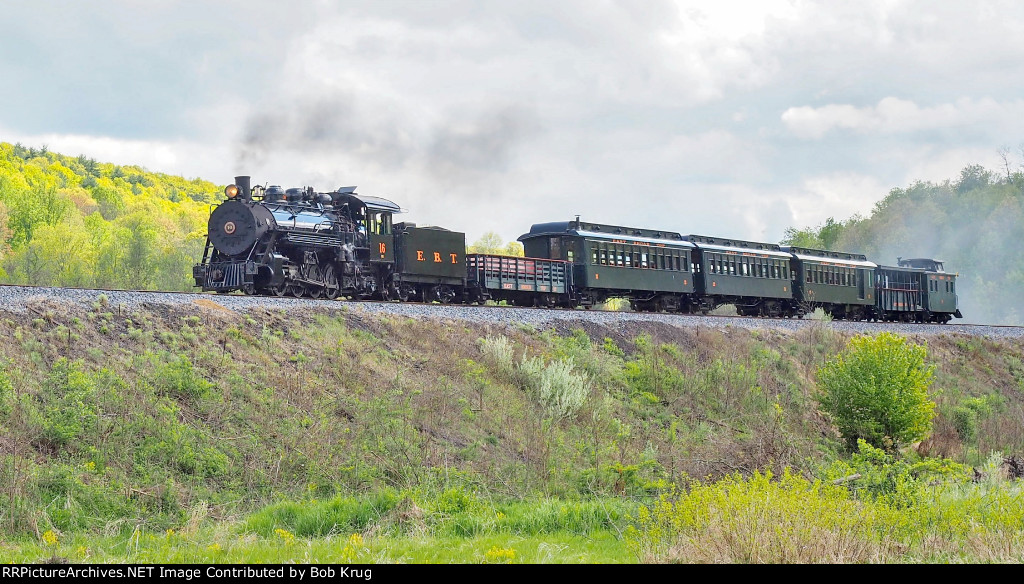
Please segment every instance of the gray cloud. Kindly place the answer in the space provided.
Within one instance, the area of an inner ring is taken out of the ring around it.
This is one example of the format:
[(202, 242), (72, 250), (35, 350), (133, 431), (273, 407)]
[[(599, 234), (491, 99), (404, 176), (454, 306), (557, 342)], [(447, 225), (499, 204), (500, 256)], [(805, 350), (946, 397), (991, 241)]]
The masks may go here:
[[(581, 213), (595, 220), (628, 222), (750, 238), (777, 239), (792, 220), (814, 224), (879, 200), (889, 188), (915, 180), (953, 177), (967, 163), (993, 163), (998, 145), (1019, 143), (1024, 133), (1017, 106), (1024, 77), (1024, 46), (1018, 40), (1024, 8), (1014, 2), (869, 2), (850, 4), (766, 1), (750, 3), (529, 1), (376, 2), (107, 2), (96, 6), (75, 2), (13, 0), (0, 23), (0, 128), (22, 137), (66, 134), (170, 144), (177, 166), (159, 169), (224, 180), (239, 171), (279, 183), (330, 188), (343, 182), (398, 199), (422, 220), (468, 229), (472, 238), (488, 228), (514, 238), (532, 223)], [(96, 152), (131, 151), (107, 145)]]

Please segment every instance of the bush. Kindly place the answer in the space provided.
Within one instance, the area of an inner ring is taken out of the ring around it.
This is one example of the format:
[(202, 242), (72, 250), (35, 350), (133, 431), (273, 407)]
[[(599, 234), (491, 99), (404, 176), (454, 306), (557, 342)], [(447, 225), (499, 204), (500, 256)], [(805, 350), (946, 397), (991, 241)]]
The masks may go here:
[(519, 365), (518, 374), (521, 384), (527, 392), (531, 394), (553, 419), (570, 418), (584, 403), (590, 391), (590, 387), (584, 375), (575, 372), (572, 360), (556, 360), (546, 364), (541, 357), (528, 358), (524, 357)]
[(489, 336), (479, 340), (481, 351), (501, 372), (507, 375), (511, 374), (514, 365), (513, 356), (514, 349), (511, 341), (506, 337), (502, 335), (494, 337)]
[(893, 523), (892, 512), (884, 507), (863, 505), (852, 499), (842, 487), (810, 481), (787, 470), (780, 478), (769, 472), (756, 472), (747, 479), (735, 473), (715, 483), (693, 482), (685, 493), (664, 495), (651, 505), (640, 508), (635, 525), (628, 528), (625, 535), (626, 543), (640, 560), (649, 562), (750, 563), (869, 562), (885, 556), (891, 544), (885, 540), (886, 526)]
[(204, 397), (215, 387), (197, 372), (188, 358), (184, 356), (179, 356), (158, 368), (156, 374), (157, 387), (165, 394), (181, 398), (188, 398), (199, 399)]
[(852, 339), (845, 350), (828, 361), (817, 371), (821, 391), (818, 398), (822, 408), (832, 416), (851, 449), (855, 447), (858, 439), (863, 439), (873, 446), (892, 450), (900, 445), (923, 439), (930, 433), (935, 405), (928, 397), (927, 391), (932, 381), (934, 367), (925, 365), (926, 347), (908, 343), (906, 338), (887, 332), (874, 336), (859, 336)]
[(97, 392), (92, 378), (82, 370), (81, 362), (71, 362), (62, 357), (55, 362), (40, 392), (42, 402), (41, 415), (41, 437), (54, 447), (79, 446), (85, 435), (94, 431), (97, 425), (99, 413), (97, 402)]

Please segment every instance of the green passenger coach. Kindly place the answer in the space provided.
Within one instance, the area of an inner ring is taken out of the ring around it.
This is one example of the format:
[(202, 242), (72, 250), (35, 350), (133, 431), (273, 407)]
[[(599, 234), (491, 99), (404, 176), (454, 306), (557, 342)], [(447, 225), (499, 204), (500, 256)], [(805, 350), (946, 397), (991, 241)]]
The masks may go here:
[(573, 278), (582, 306), (589, 307), (613, 297), (627, 297), (634, 310), (679, 311), (687, 308), (695, 288), (693, 273), (693, 244), (684, 240), (679, 233), (673, 232), (576, 221), (534, 224), (529, 233), (520, 237), (526, 257), (564, 260), (573, 263)]
[(794, 259), (792, 263), (795, 299), (800, 303), (800, 314), (808, 313), (819, 307), (837, 319), (861, 320), (872, 316), (875, 303), (874, 277), (877, 265), (861, 254), (785, 246), (781, 248), (793, 254)]
[(697, 235), (689, 235), (684, 238), (696, 246), (695, 270), (701, 276), (697, 278), (698, 311), (705, 312), (722, 304), (734, 304), (739, 314), (750, 316), (780, 316), (792, 311), (791, 255), (782, 251), (779, 245)]

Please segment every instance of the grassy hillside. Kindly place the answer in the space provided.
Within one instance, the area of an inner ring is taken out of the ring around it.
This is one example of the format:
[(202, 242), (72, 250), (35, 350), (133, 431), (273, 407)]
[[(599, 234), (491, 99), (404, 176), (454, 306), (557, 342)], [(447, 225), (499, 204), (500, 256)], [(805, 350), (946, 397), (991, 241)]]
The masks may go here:
[(819, 227), (788, 231), (786, 240), (791, 243), (864, 253), (872, 260), (887, 265), (896, 265), (897, 257), (929, 257), (945, 261), (946, 271), (960, 273), (958, 288), (961, 310), (969, 322), (1024, 325), (1024, 264), (1019, 260), (1024, 249), (1024, 172), (1001, 176), (978, 166), (970, 166), (963, 170), (958, 180), (948, 180), (941, 183), (916, 182), (904, 188), (895, 188), (877, 204), (868, 217), (857, 217), (838, 222), (831, 219)]
[[(817, 367), (846, 341), (825, 323), (793, 335), (767, 331), (684, 329), (654, 324), (538, 330), (332, 312), (256, 312), (241, 316), (204, 299), (192, 308), (128, 311), (99, 299), (90, 310), (40, 303), (24, 314), (2, 313), (0, 334), (12, 341), (0, 346), (0, 559), (39, 559), (54, 555), (78, 560), (187, 561), (489, 561), (621, 561), (677, 559), (680, 544), (722, 526), (702, 519), (672, 520), (672, 514), (693, 504), (675, 493), (697, 493), (695, 479), (745, 481), (757, 471), (825, 478), (860, 473), (876, 462), (850, 459), (829, 420), (816, 409), (814, 376)], [(934, 436), (920, 446), (921, 453), (980, 466), (995, 452), (1024, 453), (1024, 369), (1021, 343), (962, 338), (931, 338), (928, 359), (938, 367), (933, 396), (939, 404)], [(810, 498), (847, 513), (882, 513), (856, 493), (750, 479), (751, 493), (786, 488), (788, 505)], [(959, 545), (959, 536), (933, 521), (930, 532), (905, 535), (945, 543), (934, 549), (894, 543), (867, 560), (934, 559)], [(1021, 541), (998, 539), (1010, 555), (1022, 553)], [(866, 539), (885, 536), (889, 523), (874, 523)], [(914, 483), (909, 470), (897, 484), (931, 489), (931, 482)], [(885, 515), (885, 521), (909, 521), (905, 515)]]
[(212, 183), (150, 172), (138, 167), (100, 163), (84, 156), (74, 158), (38, 149), (0, 142), (0, 281), (19, 284), (138, 289), (191, 290), (191, 265), (201, 256), (210, 203), (216, 200), (221, 189)]

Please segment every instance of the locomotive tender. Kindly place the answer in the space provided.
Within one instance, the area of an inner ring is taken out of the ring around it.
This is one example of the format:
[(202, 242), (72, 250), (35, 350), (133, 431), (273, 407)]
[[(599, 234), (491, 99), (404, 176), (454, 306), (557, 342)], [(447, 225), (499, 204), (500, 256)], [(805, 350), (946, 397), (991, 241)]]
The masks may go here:
[(898, 260), (898, 266), (879, 266), (862, 255), (682, 233), (573, 221), (536, 224), (521, 238), (527, 258), (466, 253), (465, 234), (436, 227), (418, 227), (412, 223), (392, 223), (400, 207), (387, 199), (357, 195), (353, 186), (326, 193), (294, 188), (251, 186), (249, 176), (239, 176), (224, 190), (227, 197), (211, 214), (203, 260), (192, 269), (196, 285), (205, 291), (317, 297), (482, 303), (492, 299), (520, 306), (591, 307), (610, 298), (628, 298), (633, 310), (705, 313), (723, 304), (733, 304), (741, 316), (801, 317), (819, 307), (838, 319), (944, 323), (963, 316), (957, 308), (954, 274), (945, 273), (942, 262), (923, 258)]

